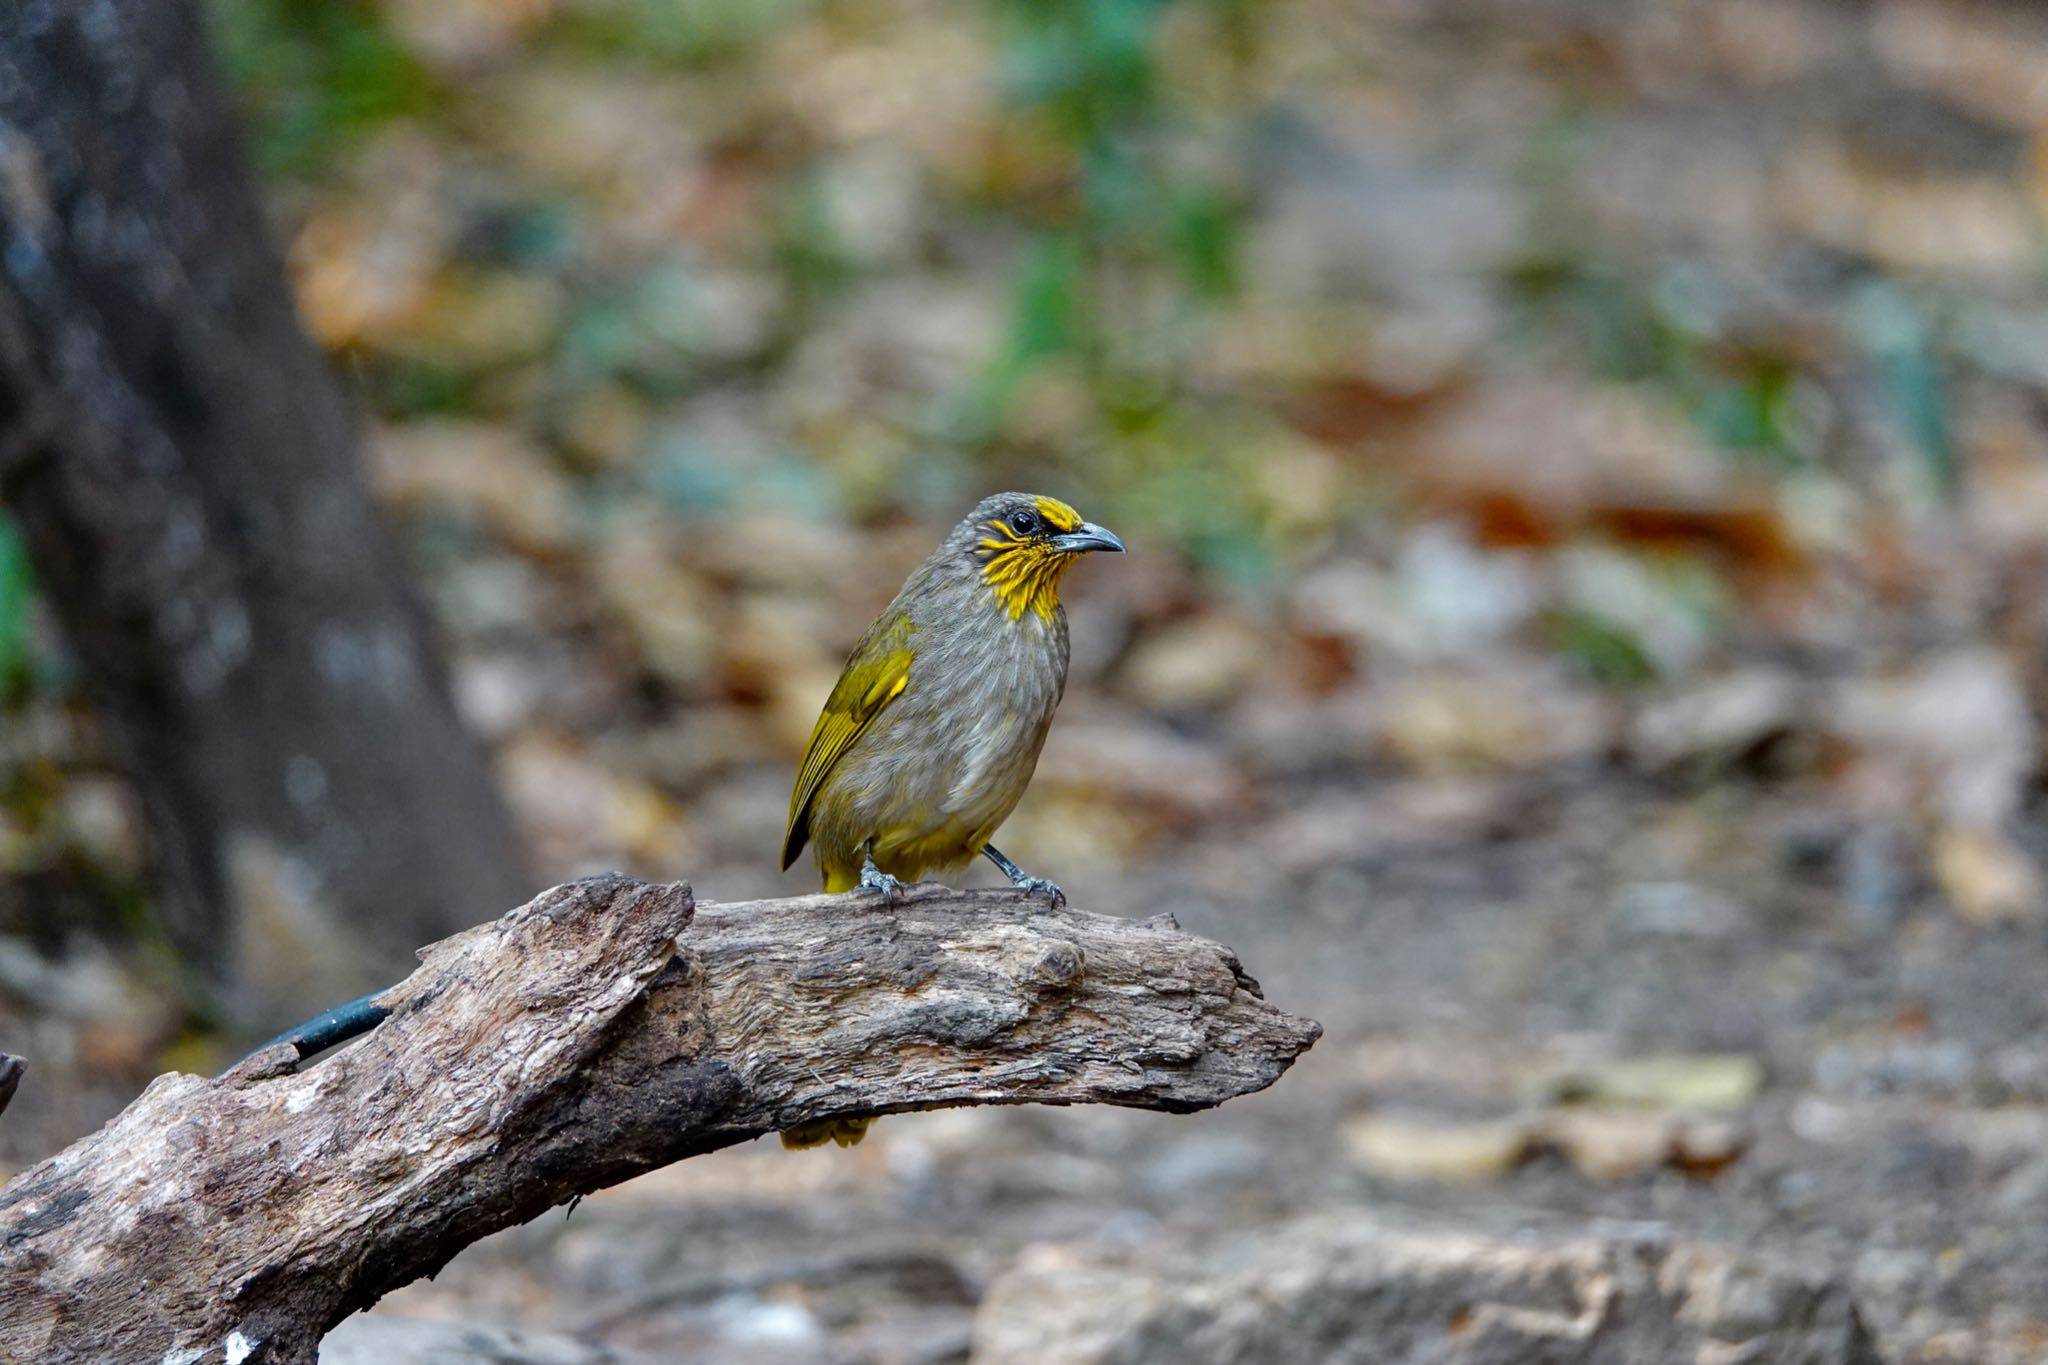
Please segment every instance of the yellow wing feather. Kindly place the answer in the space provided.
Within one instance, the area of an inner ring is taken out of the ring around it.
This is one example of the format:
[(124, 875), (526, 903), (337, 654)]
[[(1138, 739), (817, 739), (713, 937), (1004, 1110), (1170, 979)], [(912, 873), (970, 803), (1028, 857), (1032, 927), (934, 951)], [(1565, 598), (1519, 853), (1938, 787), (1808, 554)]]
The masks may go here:
[(842, 755), (888, 705), (905, 690), (914, 654), (910, 644), (916, 628), (906, 615), (875, 623), (856, 645), (815, 726), (800, 767), (791, 802), (782, 855), (782, 867), (787, 870), (807, 842), (809, 807), (820, 785)]

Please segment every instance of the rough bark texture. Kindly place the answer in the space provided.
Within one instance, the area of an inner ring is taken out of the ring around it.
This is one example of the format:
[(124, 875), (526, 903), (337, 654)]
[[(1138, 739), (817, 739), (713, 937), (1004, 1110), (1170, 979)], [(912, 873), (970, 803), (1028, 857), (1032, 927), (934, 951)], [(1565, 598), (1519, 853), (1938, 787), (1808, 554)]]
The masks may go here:
[(1698, 1365), (1882, 1365), (1848, 1290), (1839, 1280), (1742, 1255), (1733, 1249), (1655, 1239), (1497, 1238), (1464, 1231), (1399, 1229), (1364, 1218), (1306, 1220), (1201, 1253), (1042, 1247), (993, 1284), (975, 1322), (975, 1365), (1133, 1365), (1156, 1361), (1195, 1365), (1312, 1361), (1330, 1365)]
[(232, 110), (215, 75), (192, 0), (52, 0), (16, 9), (0, 27), (0, 494), (17, 515), (39, 577), (145, 801), (174, 938), (190, 958), (249, 989), (239, 1002), (252, 1023), (273, 1023), (310, 995), (356, 993), (401, 972), (411, 945), (484, 917), (527, 893), (510, 824), (479, 749), (459, 726), (428, 630), (366, 488), (349, 401), (297, 323), (281, 264), (268, 239)]
[(299, 1071), (289, 1047), (266, 1048), (219, 1079), (167, 1074), (104, 1128), (0, 1190), (0, 1360), (312, 1362), (319, 1337), (344, 1315), (441, 1266), (467, 1243), (586, 1192), (677, 1160), (812, 1120), (966, 1104), (1095, 1102), (1186, 1112), (1269, 1086), (1321, 1032), (1267, 1005), (1227, 949), (1183, 934), (1170, 920), (1130, 921), (1044, 908), (1013, 893), (918, 888), (892, 908), (860, 895), (692, 907), (689, 889), (609, 877), (558, 887), (497, 921), (423, 949), (420, 970), (381, 999), (394, 1013), (363, 1041)]

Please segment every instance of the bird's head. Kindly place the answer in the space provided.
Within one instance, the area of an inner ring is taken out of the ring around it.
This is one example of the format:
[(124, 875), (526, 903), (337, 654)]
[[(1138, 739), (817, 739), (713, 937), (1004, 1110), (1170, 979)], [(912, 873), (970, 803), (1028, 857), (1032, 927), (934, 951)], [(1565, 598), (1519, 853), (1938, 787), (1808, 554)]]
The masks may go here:
[(956, 529), (948, 543), (956, 544), (977, 568), (979, 574), (1012, 619), (1021, 619), (1027, 610), (1049, 619), (1059, 605), (1058, 587), (1061, 577), (1080, 555), (1093, 551), (1124, 551), (1123, 542), (1109, 530), (1084, 520), (1074, 508), (1056, 498), (1008, 491), (985, 498)]

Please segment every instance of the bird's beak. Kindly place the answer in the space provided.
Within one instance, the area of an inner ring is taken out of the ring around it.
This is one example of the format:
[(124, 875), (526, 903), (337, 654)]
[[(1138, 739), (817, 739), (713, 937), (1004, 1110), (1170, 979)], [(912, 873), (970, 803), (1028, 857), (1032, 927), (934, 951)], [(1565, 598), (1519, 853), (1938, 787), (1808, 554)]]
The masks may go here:
[(1082, 553), (1094, 551), (1107, 551), (1124, 552), (1126, 547), (1119, 537), (1105, 528), (1089, 522), (1083, 522), (1077, 530), (1053, 537), (1051, 541), (1053, 548), (1064, 553)]

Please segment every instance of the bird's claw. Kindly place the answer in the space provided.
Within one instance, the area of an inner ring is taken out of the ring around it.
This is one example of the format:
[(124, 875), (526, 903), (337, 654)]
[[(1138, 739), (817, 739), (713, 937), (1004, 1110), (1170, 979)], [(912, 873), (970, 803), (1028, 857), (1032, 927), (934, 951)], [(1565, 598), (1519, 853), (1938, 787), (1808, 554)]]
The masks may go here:
[(1027, 876), (1015, 881), (1013, 885), (1027, 897), (1042, 894), (1047, 898), (1049, 908), (1058, 908), (1066, 903), (1066, 898), (1063, 891), (1057, 883), (1045, 878)]
[(882, 871), (869, 859), (863, 865), (859, 885), (862, 890), (879, 893), (887, 903), (895, 904), (903, 895), (903, 883), (896, 877)]

